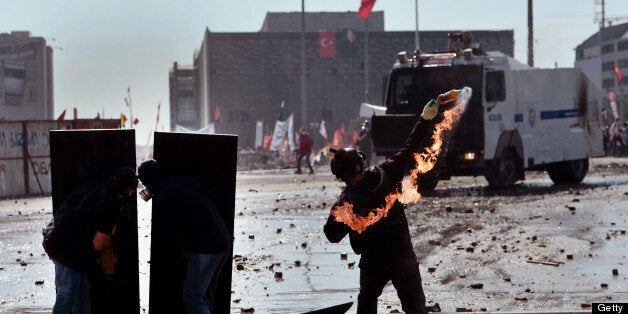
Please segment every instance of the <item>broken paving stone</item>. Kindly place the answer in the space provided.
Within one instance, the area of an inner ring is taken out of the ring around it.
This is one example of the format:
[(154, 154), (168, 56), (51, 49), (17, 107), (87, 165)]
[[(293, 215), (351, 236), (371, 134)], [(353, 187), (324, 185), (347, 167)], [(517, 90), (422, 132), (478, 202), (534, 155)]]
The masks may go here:
[(479, 283), (475, 283), (477, 284), (472, 284), (469, 286), (473, 289), (483, 289), (483, 284)]

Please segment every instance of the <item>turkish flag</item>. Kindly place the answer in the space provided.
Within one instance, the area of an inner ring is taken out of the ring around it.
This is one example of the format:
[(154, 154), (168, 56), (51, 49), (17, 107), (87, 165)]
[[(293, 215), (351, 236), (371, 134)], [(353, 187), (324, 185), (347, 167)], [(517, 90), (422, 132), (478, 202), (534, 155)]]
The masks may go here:
[(361, 0), (361, 5), (358, 12), (358, 17), (360, 18), (367, 19), (370, 14), (372, 10), (375, 3), (375, 0)]
[(319, 31), (319, 58), (335, 58), (336, 54), (336, 35), (335, 31)]

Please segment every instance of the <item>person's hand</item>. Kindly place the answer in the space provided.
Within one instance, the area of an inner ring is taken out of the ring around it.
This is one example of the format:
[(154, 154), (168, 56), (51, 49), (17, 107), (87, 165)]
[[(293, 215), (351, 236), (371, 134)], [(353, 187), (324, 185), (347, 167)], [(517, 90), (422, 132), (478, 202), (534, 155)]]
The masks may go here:
[(422, 118), (426, 120), (431, 120), (436, 116), (438, 112), (439, 103), (436, 99), (431, 99), (425, 106), (421, 115)]

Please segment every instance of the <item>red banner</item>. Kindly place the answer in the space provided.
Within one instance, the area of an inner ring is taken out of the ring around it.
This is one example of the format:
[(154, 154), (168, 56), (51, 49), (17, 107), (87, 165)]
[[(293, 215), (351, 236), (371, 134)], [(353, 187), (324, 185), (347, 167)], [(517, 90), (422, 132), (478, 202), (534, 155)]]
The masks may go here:
[(624, 85), (623, 84), (623, 77), (621, 72), (617, 64), (614, 64), (613, 67), (613, 69), (617, 77), (618, 81), (618, 86)]
[(319, 58), (335, 58), (336, 54), (336, 35), (335, 31), (319, 31)]

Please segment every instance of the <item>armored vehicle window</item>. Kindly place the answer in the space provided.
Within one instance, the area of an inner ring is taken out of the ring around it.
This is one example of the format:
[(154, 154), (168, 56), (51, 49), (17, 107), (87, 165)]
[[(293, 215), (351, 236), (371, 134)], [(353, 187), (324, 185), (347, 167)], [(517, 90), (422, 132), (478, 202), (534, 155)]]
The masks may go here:
[(485, 86), (486, 90), (485, 92), (486, 96), (486, 101), (489, 102), (504, 101), (506, 97), (505, 92), (505, 86), (504, 71), (487, 71), (486, 74), (486, 82)]

